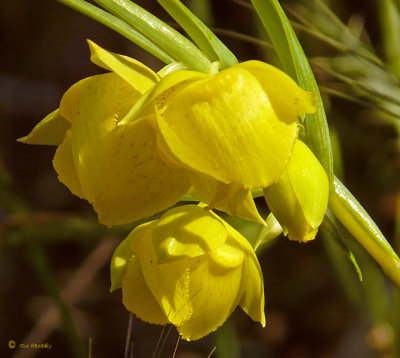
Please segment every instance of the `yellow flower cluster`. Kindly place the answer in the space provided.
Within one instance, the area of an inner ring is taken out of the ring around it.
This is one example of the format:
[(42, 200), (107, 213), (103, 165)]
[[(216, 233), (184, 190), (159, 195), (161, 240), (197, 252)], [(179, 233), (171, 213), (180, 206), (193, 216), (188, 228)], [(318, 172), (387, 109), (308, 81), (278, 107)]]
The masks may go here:
[(216, 329), (229, 315), (238, 304), (254, 319), (264, 324), (264, 300), (262, 275), (255, 255), (245, 238), (209, 210), (214, 208), (264, 224), (253, 201), (251, 190), (262, 188), (270, 208), (290, 238), (301, 241), (313, 239), (327, 206), (328, 185), (325, 172), (309, 149), (297, 139), (299, 114), (315, 112), (314, 96), (298, 87), (295, 82), (277, 68), (258, 61), (248, 61), (220, 71), (206, 74), (184, 69), (180, 64), (173, 64), (156, 73), (141, 63), (131, 58), (106, 51), (90, 41), (91, 61), (110, 72), (84, 79), (73, 85), (64, 95), (58, 109), (47, 116), (21, 141), (30, 144), (45, 144), (58, 146), (53, 163), (59, 179), (74, 194), (90, 202), (102, 223), (110, 226), (128, 223), (154, 215), (171, 207), (189, 193), (208, 205), (208, 210), (197, 206), (185, 206), (170, 210), (157, 220), (136, 228), (115, 252), (112, 265), (113, 288), (122, 287), (124, 305), (139, 317), (151, 323), (173, 323), (185, 339), (197, 339)]

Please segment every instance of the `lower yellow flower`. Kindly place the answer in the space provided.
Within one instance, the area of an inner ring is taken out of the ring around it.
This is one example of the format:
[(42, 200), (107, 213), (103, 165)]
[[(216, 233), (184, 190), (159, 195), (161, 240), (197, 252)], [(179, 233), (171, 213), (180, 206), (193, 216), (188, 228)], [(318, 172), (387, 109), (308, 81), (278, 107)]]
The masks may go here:
[(111, 269), (112, 291), (122, 286), (123, 302), (127, 309), (143, 320), (155, 324), (164, 324), (171, 323), (176, 326), (183, 338), (187, 340), (196, 340), (216, 330), (229, 316), (238, 304), (253, 320), (265, 325), (264, 306), (264, 290), (261, 270), (253, 249), (245, 238), (220, 218), (210, 211), (196, 205), (188, 205), (169, 210), (158, 220), (139, 226), (119, 245), (112, 258)]

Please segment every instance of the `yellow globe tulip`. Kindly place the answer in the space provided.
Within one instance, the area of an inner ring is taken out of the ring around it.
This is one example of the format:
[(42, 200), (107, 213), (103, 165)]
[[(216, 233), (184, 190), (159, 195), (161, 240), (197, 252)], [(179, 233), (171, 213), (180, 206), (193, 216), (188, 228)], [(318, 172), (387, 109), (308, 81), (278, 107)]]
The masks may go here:
[(198, 339), (217, 329), (229, 316), (238, 304), (253, 320), (265, 325), (263, 279), (260, 267), (254, 252), (247, 240), (227, 223), (210, 211), (196, 205), (186, 205), (169, 210), (158, 220), (139, 226), (121, 243), (114, 253), (111, 264), (112, 291), (122, 286), (123, 302), (128, 310), (132, 312), (144, 321), (155, 324), (174, 324), (184, 339), (189, 340)]
[(78, 82), (64, 94), (59, 108), (39, 123), (28, 136), (21, 139), (25, 143), (58, 145), (54, 165), (60, 180), (76, 195), (91, 202), (99, 217), (99, 221), (109, 226), (123, 224), (153, 215), (170, 207), (193, 189), (199, 200), (228, 213), (263, 223), (251, 196), (250, 189), (266, 187), (278, 181), (290, 158), (297, 135), (297, 118), (300, 113), (315, 111), (314, 96), (302, 90), (285, 73), (260, 61), (248, 61), (213, 74), (207, 74), (171, 67), (157, 74), (139, 62), (127, 57), (111, 53), (90, 42), (92, 62), (112, 72), (107, 74), (89, 77)]

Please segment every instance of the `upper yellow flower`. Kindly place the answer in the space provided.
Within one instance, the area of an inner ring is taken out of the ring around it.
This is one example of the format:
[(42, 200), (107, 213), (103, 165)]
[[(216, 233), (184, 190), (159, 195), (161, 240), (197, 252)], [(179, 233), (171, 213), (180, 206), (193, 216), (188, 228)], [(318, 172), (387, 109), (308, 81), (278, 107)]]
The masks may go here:
[(297, 125), (298, 114), (315, 111), (313, 95), (300, 89), (290, 78), (278, 69), (258, 61), (244, 62), (215, 74), (207, 74), (186, 70), (169, 71), (170, 67), (157, 74), (142, 64), (128, 57), (113, 54), (90, 42), (93, 62), (113, 72), (84, 79), (72, 86), (61, 99), (60, 108), (41, 121), (28, 136), (20, 140), (26, 143), (59, 145), (53, 162), (60, 179), (74, 194), (91, 202), (101, 222), (108, 225), (122, 224), (152, 215), (171, 206), (192, 190), (199, 199), (230, 214), (261, 222), (249, 190), (266, 187), (277, 181), (288, 164), (298, 132)]
[(209, 210), (193, 205), (187, 205), (169, 210), (158, 220), (137, 227), (117, 248), (112, 258), (111, 267), (112, 290), (122, 287), (123, 302), (127, 309), (143, 320), (155, 324), (174, 324), (184, 339), (191, 340), (199, 339), (217, 329), (229, 316), (238, 304), (253, 320), (265, 325), (264, 304), (264, 290), (262, 273), (253, 249), (245, 238), (229, 225)]

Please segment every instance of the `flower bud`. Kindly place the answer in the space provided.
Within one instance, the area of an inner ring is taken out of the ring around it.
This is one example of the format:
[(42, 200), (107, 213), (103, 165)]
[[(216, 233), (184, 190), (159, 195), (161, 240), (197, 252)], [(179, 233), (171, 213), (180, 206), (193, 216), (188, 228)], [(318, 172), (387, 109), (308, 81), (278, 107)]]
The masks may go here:
[(183, 338), (187, 340), (196, 340), (206, 335), (220, 327), (238, 305), (254, 320), (265, 326), (263, 278), (260, 267), (252, 247), (244, 237), (211, 211), (195, 205), (187, 205), (169, 210), (160, 219), (136, 228), (120, 245), (114, 253), (111, 265), (112, 289), (122, 287), (123, 302), (127, 309), (143, 320), (155, 324), (165, 324), (170, 323), (176, 326)]
[(277, 183), (264, 189), (264, 195), (267, 203), (270, 209), (284, 229), (284, 233), (288, 235), (289, 239), (304, 242), (314, 239), (317, 232), (318, 228), (322, 221), (327, 208), (329, 192), (329, 185), (327, 176), (322, 166), (307, 146), (300, 141), (296, 141), (291, 159), (285, 171)]

